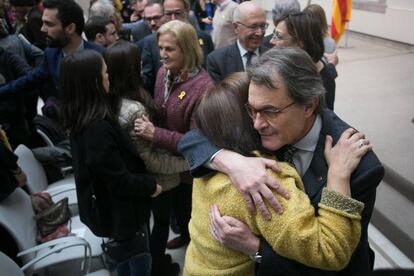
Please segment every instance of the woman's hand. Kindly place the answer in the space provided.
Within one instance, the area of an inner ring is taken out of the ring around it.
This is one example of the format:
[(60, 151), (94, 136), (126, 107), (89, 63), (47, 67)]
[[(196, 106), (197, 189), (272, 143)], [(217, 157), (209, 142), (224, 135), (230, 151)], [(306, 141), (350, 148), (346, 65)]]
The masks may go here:
[(201, 21), (206, 24), (212, 24), (212, 20), (210, 18), (206, 17), (204, 18), (202, 18)]
[(136, 135), (145, 139), (152, 141), (154, 137), (155, 128), (153, 124), (148, 118), (145, 114), (141, 118), (137, 118), (135, 121), (135, 125), (134, 130)]
[(153, 198), (157, 197), (162, 191), (162, 187), (158, 184), (156, 184), (156, 191), (150, 196)]
[(215, 204), (210, 207), (210, 226), (210, 231), (213, 237), (224, 246), (243, 253), (247, 255), (252, 255), (256, 253), (259, 249), (260, 241), (245, 224), (231, 217), (227, 216), (221, 216), (218, 208)]
[(369, 140), (365, 138), (364, 134), (358, 132), (351, 128), (345, 130), (338, 141), (335, 146), (332, 146), (332, 137), (328, 135), (325, 142), (325, 157), (329, 168), (328, 171), (328, 187), (336, 191), (349, 196), (350, 194), (349, 180), (352, 173), (358, 165), (361, 159), (366, 153), (372, 149), (372, 146)]
[(13, 174), (16, 180), (18, 188), (24, 186), (27, 182), (27, 177), (23, 170), (19, 167), (18, 167), (16, 171), (13, 171)]
[(336, 49), (333, 53), (325, 53), (324, 56), (328, 61), (328, 62), (333, 64), (335, 66), (339, 63), (338, 54)]

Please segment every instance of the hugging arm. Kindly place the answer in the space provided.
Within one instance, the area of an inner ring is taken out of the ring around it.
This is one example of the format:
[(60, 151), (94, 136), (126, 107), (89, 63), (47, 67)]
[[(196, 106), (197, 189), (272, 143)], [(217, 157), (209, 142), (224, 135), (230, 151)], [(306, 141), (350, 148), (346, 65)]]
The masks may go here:
[[(348, 262), (359, 240), (360, 231), (359, 214), (354, 217), (355, 213), (347, 216), (352, 221), (353, 227), (343, 232), (343, 229), (351, 225), (346, 220), (343, 213), (330, 213), (335, 206), (329, 206), (330, 202), (347, 201), (352, 201), (349, 197), (350, 176), (361, 159), (372, 148), (368, 140), (364, 139), (362, 134), (354, 133), (354, 130), (348, 129), (342, 135), (336, 146), (332, 148), (332, 139), (327, 136), (325, 147), (325, 156), (330, 167), (328, 173), (328, 184), (320, 205), (320, 215), (318, 221), (309, 222), (309, 219), (315, 219), (313, 211), (305, 210), (298, 215), (294, 215), (288, 207), (295, 203), (297, 195), (292, 192), (293, 198), (286, 203), (287, 212), (275, 221), (291, 215), (291, 222), (295, 221), (303, 229), (307, 229), (307, 234), (314, 233), (320, 239), (314, 239), (315, 244), (309, 247), (305, 244), (299, 245), (300, 241), (290, 241), (291, 237), (298, 237), (299, 233), (292, 235), (286, 235), (288, 227), (277, 227), (272, 229), (281, 229), (265, 238), (270, 241), (262, 240), (263, 258), (271, 256), (272, 264), (270, 268), (265, 267), (271, 262), (263, 259), (260, 270), (269, 271), (277, 267), (282, 271), (294, 273), (302, 272), (311, 273), (314, 269), (306, 266), (335, 270), (344, 267)], [(216, 209), (211, 212), (211, 223), (215, 238), (224, 245), (250, 255), (258, 251), (258, 244), (259, 238), (255, 237), (252, 231), (235, 219), (220, 215)], [(323, 251), (313, 254), (317, 256), (309, 260), (308, 252), (302, 252), (292, 248), (295, 244), (300, 248), (319, 248)], [(276, 244), (280, 240), (284, 240), (283, 244), (290, 244), (289, 248), (284, 248)], [(307, 201), (310, 207), (309, 199), (302, 193), (300, 202)], [(278, 255), (279, 254), (303, 263), (299, 264)], [(331, 253), (331, 259), (317, 259), (321, 256), (328, 257)], [(325, 235), (337, 238), (334, 240), (327, 239)], [(334, 225), (327, 222), (338, 220)], [(345, 221), (345, 226), (336, 227)], [(333, 197), (335, 196), (336, 200), (325, 200)], [(322, 271), (315, 269), (315, 275)], [(340, 195), (339, 199), (335, 194)], [(277, 255), (273, 250), (278, 251)], [(317, 232), (324, 229), (321, 233)], [(288, 255), (292, 253), (297, 255)], [(325, 233), (333, 233), (328, 235)]]
[[(211, 163), (215, 169), (228, 175), (236, 187), (242, 194), (250, 211), (254, 212), (254, 205), (258, 208), (263, 216), (267, 219), (272, 218), (263, 200), (267, 200), (271, 206), (279, 213), (283, 211), (279, 203), (274, 196), (271, 189), (287, 198), (287, 193), (274, 178), (267, 174), (266, 168), (270, 168), (278, 172), (278, 167), (276, 161), (258, 157), (245, 157), (236, 153), (226, 150), (222, 150), (216, 155)], [(219, 149), (213, 144), (197, 130), (192, 130), (185, 135), (178, 144), (178, 148), (189, 164), (193, 176), (198, 177), (208, 174), (209, 170), (203, 167), (205, 163), (210, 161), (210, 159)]]

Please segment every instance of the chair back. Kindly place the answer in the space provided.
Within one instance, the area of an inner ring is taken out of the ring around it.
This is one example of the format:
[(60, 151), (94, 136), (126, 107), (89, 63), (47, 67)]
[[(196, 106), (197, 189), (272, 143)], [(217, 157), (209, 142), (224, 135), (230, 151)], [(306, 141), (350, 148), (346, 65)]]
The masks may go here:
[(0, 250), (0, 264), (2, 275), (25, 276), (24, 275), (24, 274), (16, 263), (6, 255), (2, 252)]
[[(10, 233), (17, 245), (19, 252), (30, 248), (36, 246), (36, 239), (37, 229), (36, 222), (34, 218), (34, 212), (32, 208), (30, 197), (27, 193), (20, 188), (16, 188), (14, 192), (12, 193), (5, 199), (0, 202), (0, 225)], [(34, 254), (29, 254), (23, 258), (24, 262), (33, 258)], [(1, 274), (4, 275), (14, 275), (12, 274)]]
[(18, 157), (17, 163), (26, 174), (27, 178), (27, 186), (30, 192), (33, 193), (40, 192), (46, 190), (48, 185), (48, 181), (44, 169), (42, 165), (34, 156), (31, 150), (24, 145), (21, 144), (16, 148), (14, 152)]

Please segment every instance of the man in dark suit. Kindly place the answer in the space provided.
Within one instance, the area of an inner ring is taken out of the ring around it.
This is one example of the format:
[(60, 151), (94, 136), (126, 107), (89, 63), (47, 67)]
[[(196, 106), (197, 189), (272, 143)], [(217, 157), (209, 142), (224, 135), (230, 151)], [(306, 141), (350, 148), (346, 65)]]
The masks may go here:
[(91, 16), (87, 21), (84, 28), (85, 34), (89, 42), (92, 42), (101, 46), (105, 48), (114, 43), (119, 39), (117, 31), (115, 25), (111, 20), (106, 18), (102, 16)]
[[(140, 43), (142, 47), (141, 57), (143, 68), (143, 81), (148, 92), (153, 93), (156, 77), (158, 70), (161, 66), (160, 56), (156, 34), (154, 33), (144, 38)], [(187, 0), (165, 0), (163, 4), (164, 21), (167, 22), (173, 20), (180, 20), (188, 23), (188, 17), (190, 6)], [(203, 51), (204, 57), (214, 50), (213, 42), (209, 34), (196, 30), (199, 44)]]
[[(304, 181), (305, 191), (317, 211), (321, 196), (321, 192), (327, 181), (328, 165), (324, 155), (326, 144), (336, 144), (342, 133), (350, 127), (334, 113), (324, 108), (324, 89), (312, 62), (303, 50), (295, 48), (271, 49), (247, 70), (251, 81), (246, 111), (252, 117), (254, 126), (261, 137), (263, 147), (280, 156), (289, 145), (295, 148), (291, 160)], [(247, 226), (233, 218), (223, 217), (216, 211), (211, 212), (214, 219), (211, 223), (214, 234), (222, 244), (251, 256), (253, 260), (261, 260), (258, 275), (345, 275), (373, 270), (374, 254), (368, 245), (367, 229), (374, 207), (377, 187), (384, 174), (384, 169), (374, 152), (370, 151), (362, 159), (350, 178), (351, 194), (353, 198), (364, 203), (365, 207), (361, 215), (361, 234), (360, 241), (347, 266), (341, 272), (325, 271), (315, 269), (277, 255), (266, 241), (254, 236)], [(247, 158), (225, 150), (220, 150), (208, 142), (197, 130), (186, 134), (180, 142), (178, 148), (188, 161), (193, 175), (198, 176), (207, 174), (207, 169), (202, 167), (206, 162), (218, 170), (228, 174), (234, 183), (244, 195), (251, 206), (253, 200), (266, 218), (270, 219), (268, 211), (263, 203), (262, 196), (267, 199), (275, 210), (283, 211), (268, 187), (277, 187), (277, 183), (266, 174), (266, 167), (276, 168), (274, 161), (257, 158)], [(359, 133), (359, 138), (353, 142), (355, 147), (363, 148), (370, 143)], [(283, 194), (279, 187), (278, 191)]]
[[(77, 3), (72, 0), (46, 0), (43, 2), (44, 10), (42, 18), (43, 23), (42, 30), (46, 35), (46, 41), (48, 46), (44, 52), (44, 60), (38, 67), (19, 78), (0, 87), (0, 100), (12, 94), (19, 93), (41, 87), (50, 80), (52, 80), (56, 89), (58, 85), (59, 73), (59, 65), (64, 56), (75, 51), (85, 49), (92, 49), (102, 53), (103, 49), (100, 46), (84, 41), (81, 36), (84, 26), (83, 10)], [(58, 96), (56, 92), (54, 96)]]
[(247, 1), (239, 5), (236, 9), (233, 16), (233, 24), (235, 32), (237, 36), (237, 41), (234, 43), (225, 47), (217, 49), (207, 56), (206, 69), (215, 82), (218, 83), (230, 74), (236, 72), (245, 71), (246, 67), (260, 55), (268, 49), (261, 45), (267, 27), (265, 11), (259, 6), (253, 2)]

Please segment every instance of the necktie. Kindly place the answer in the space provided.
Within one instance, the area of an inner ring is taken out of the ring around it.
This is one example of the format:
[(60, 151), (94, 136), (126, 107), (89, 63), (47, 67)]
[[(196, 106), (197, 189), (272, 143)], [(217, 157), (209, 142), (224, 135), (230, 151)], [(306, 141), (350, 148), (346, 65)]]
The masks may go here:
[(281, 161), (285, 161), (286, 162), (293, 166), (295, 168), (296, 168), (293, 161), (293, 154), (298, 150), (296, 147), (289, 145), (285, 146), (279, 151), (278, 157)]
[(254, 56), (254, 52), (249, 51), (249, 53), (248, 51), (245, 55), (247, 59), (246, 64), (246, 68), (251, 65), (252, 57)]

